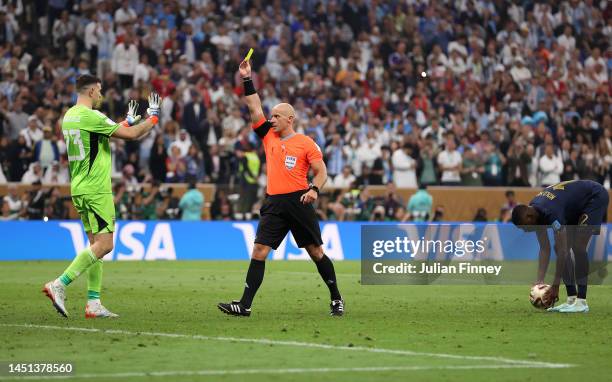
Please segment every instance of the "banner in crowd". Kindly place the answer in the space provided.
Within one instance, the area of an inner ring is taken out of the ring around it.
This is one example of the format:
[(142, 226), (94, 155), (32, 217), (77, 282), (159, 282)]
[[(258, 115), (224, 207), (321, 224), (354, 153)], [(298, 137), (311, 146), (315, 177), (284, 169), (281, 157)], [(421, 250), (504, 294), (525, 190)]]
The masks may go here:
[[(105, 261), (202, 260), (247, 260), (252, 250), (257, 228), (257, 222), (213, 222), (209, 221), (193, 222), (167, 221), (118, 221), (116, 226), (114, 251), (105, 257)], [(325, 253), (334, 260), (361, 260), (362, 227), (386, 226), (385, 231), (391, 233), (394, 227), (403, 229), (407, 236), (417, 240), (422, 237), (433, 238), (437, 240), (467, 240), (477, 242), (487, 237), (482, 245), (499, 260), (536, 260), (539, 247), (534, 233), (525, 233), (510, 224), (484, 223), (454, 223), (406, 224), (402, 225), (381, 223), (377, 224), (358, 222), (321, 222), (321, 229)], [(0, 260), (70, 260), (89, 243), (80, 221), (26, 221), (8, 222), (0, 222), (0, 238), (2, 245)], [(304, 249), (298, 248), (293, 237), (289, 234), (276, 251), (270, 254), (269, 260), (309, 260), (308, 255)], [(608, 256), (612, 242), (612, 230), (604, 224), (600, 235), (591, 240), (590, 247), (592, 251)]]

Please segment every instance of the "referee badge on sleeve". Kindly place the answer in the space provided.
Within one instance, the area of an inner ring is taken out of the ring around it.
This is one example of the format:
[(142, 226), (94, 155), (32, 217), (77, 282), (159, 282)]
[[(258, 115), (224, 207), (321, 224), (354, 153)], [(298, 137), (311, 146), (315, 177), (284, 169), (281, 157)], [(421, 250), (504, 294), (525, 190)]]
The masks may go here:
[(296, 164), (297, 160), (298, 159), (294, 156), (285, 155), (285, 165), (288, 170), (290, 170), (294, 168)]

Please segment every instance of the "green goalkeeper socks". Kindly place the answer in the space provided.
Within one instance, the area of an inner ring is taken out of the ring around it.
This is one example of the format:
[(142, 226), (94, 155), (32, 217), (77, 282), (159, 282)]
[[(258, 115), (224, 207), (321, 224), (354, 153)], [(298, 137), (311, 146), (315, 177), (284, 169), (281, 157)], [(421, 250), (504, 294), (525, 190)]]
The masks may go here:
[(100, 298), (103, 270), (103, 261), (99, 259), (94, 263), (87, 269), (88, 277), (87, 286), (88, 284), (88, 300), (99, 300)]
[(98, 260), (96, 256), (92, 252), (90, 247), (88, 247), (81, 252), (80, 252), (64, 272), (59, 278), (59, 279), (64, 286), (69, 285), (73, 281), (82, 273)]

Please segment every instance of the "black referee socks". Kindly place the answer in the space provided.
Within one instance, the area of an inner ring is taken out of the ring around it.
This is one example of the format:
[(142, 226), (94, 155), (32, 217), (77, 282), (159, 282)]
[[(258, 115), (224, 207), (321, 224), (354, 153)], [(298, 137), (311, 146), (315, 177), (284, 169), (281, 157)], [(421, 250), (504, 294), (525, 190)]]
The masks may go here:
[(246, 278), (245, 288), (240, 302), (243, 307), (247, 309), (251, 307), (252, 302), (258, 289), (262, 283), (264, 275), (265, 269), (265, 261), (255, 260), (257, 259), (251, 259), (249, 267)]
[(334, 267), (332, 262), (324, 253), (323, 256), (319, 261), (315, 263), (317, 267), (319, 274), (330, 290), (331, 300), (341, 300), (341, 296), (339, 292), (336, 280), (336, 276)]

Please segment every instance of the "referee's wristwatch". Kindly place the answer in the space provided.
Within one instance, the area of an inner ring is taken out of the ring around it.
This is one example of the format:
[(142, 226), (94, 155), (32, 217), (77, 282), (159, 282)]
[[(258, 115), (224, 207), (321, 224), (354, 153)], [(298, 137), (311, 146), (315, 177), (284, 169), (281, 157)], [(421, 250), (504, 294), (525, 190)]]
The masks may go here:
[(309, 185), (309, 189), (312, 190), (314, 190), (319, 196), (320, 192), (319, 188), (315, 185), (313, 184), (315, 183), (310, 183)]

